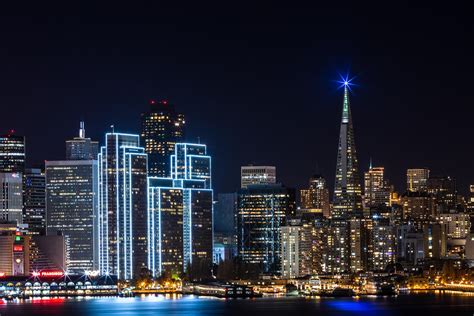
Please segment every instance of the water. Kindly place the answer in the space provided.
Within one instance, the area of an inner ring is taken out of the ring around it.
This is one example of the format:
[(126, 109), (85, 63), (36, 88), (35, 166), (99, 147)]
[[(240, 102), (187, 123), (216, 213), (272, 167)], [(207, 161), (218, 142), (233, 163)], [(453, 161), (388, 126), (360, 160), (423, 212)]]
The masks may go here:
[(295, 316), (304, 315), (414, 315), (421, 316), (442, 315), (446, 316), (459, 315), (474, 315), (474, 296), (454, 294), (421, 294), (417, 295), (403, 295), (396, 297), (365, 297), (356, 299), (346, 298), (314, 298), (288, 297), (248, 299), (221, 299), (205, 297), (187, 296), (146, 296), (131, 298), (87, 298), (65, 299), (61, 298), (49, 299), (37, 299), (24, 301), (8, 302), (0, 301), (0, 316), (35, 315), (64, 315), (68, 316), (83, 315), (107, 315), (111, 316), (150, 315), (229, 315), (250, 316), (254, 315), (263, 316), (270, 315), (274, 316), (289, 315)]

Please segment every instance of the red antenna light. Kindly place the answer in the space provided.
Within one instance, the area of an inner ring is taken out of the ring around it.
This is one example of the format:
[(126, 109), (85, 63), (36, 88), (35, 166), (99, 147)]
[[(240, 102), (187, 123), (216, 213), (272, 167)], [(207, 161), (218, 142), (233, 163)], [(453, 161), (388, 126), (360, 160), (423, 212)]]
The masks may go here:
[(168, 101), (167, 100), (163, 100), (162, 99), (161, 104), (166, 105), (168, 104)]
[(151, 99), (149, 102), (150, 105), (152, 105), (156, 104), (156, 100)]

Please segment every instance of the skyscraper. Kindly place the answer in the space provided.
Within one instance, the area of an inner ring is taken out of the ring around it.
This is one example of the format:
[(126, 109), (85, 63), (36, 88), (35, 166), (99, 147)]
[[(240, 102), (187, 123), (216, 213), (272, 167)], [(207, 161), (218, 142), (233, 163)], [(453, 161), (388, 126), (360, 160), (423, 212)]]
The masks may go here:
[(99, 269), (102, 274), (114, 274), (120, 279), (131, 279), (140, 274), (142, 269), (147, 266), (147, 155), (144, 148), (140, 147), (139, 135), (118, 133), (106, 133), (105, 146), (101, 147), (98, 157), (98, 235)]
[(158, 102), (154, 100), (149, 100), (149, 110), (141, 115), (141, 124), (142, 128), (141, 137), (141, 142), (148, 156), (148, 170), (150, 176), (165, 177), (170, 177), (170, 157), (174, 152), (176, 143), (184, 140), (185, 126), (185, 122), (184, 115), (176, 112), (174, 106), (165, 100)]
[(364, 173), (364, 209), (368, 210), (372, 207), (390, 206), (390, 190), (384, 178), (384, 167), (374, 167), (370, 166), (370, 169)]
[(80, 122), (79, 136), (72, 139), (66, 141), (66, 160), (97, 160), (98, 148), (98, 142), (85, 137), (85, 126), (83, 121)]
[(336, 172), (334, 196), (334, 205), (332, 217), (337, 218), (360, 217), (362, 214), (362, 196), (358, 166), (352, 119), (349, 101), (349, 90), (347, 82), (344, 86), (344, 93), (343, 108), (341, 124), (337, 159)]
[(308, 189), (302, 189), (300, 192), (300, 204), (301, 208), (306, 209), (310, 209), (315, 210), (322, 213), (324, 216), (328, 217), (330, 216), (330, 212), (329, 191), (326, 184), (326, 180), (323, 176), (319, 175), (315, 175), (309, 179), (309, 185)]
[(22, 136), (18, 136), (14, 134), (14, 131), (10, 131), (8, 134), (0, 136), (0, 172), (11, 173), (23, 173), (25, 166), (25, 138)]
[(430, 170), (426, 168), (416, 168), (412, 169), (407, 169), (407, 191), (416, 192), (425, 192), (427, 189), (427, 184), (430, 174)]
[(179, 143), (175, 144), (175, 151), (171, 158), (170, 178), (149, 177), (148, 216), (149, 220), (148, 235), (148, 265), (154, 276), (159, 276), (162, 272), (177, 273), (187, 272), (197, 277), (209, 277), (211, 273), (211, 266), (213, 257), (213, 192), (211, 184), (211, 158), (207, 153), (207, 145), (200, 144)]
[(21, 173), (0, 173), (0, 220), (15, 222), (20, 225), (23, 221), (22, 208), (23, 210), (22, 182), (22, 178)]
[(295, 215), (295, 193), (293, 189), (286, 188), (280, 184), (266, 185), (260, 185), (250, 185), (246, 188), (240, 189), (238, 195), (238, 214), (237, 218), (238, 236), (238, 254), (243, 263), (250, 265), (255, 273), (277, 273), (280, 268), (280, 226), (285, 225), (287, 217)]
[(35, 168), (30, 169), (25, 169), (25, 172), (23, 176), (24, 183), (23, 184), (23, 223), (28, 225), (28, 233), (34, 235), (44, 235), (46, 232), (46, 185), (45, 174), (41, 169)]
[(256, 166), (251, 165), (247, 166), (241, 166), (241, 188), (247, 188), (247, 186), (254, 184), (276, 184), (276, 167), (272, 166)]
[(97, 269), (96, 264), (97, 249), (94, 243), (94, 236), (97, 212), (97, 187), (98, 183), (97, 166), (97, 160), (65, 160), (61, 161), (46, 161), (45, 165), (46, 183), (47, 236), (62, 234), (66, 243), (67, 264), (69, 271), (84, 271)]

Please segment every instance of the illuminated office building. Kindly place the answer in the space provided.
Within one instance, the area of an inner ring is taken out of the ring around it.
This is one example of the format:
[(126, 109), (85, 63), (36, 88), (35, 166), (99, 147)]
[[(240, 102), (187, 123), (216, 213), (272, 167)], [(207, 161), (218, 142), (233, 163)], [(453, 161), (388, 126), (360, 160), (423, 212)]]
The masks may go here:
[(423, 225), (432, 221), (436, 219), (436, 209), (435, 198), (431, 195), (425, 192), (419, 191), (408, 191), (401, 196), (401, 202), (403, 210), (403, 216), (404, 220), (408, 220), (414, 223), (417, 229), (421, 229)]
[(447, 238), (456, 239), (462, 239), (466, 238), (469, 234), (471, 227), (470, 217), (469, 214), (461, 213), (446, 213), (437, 215), (437, 222), (441, 224), (446, 224), (446, 234)]
[(325, 261), (326, 266), (325, 268), (325, 272), (330, 273), (341, 273), (350, 271), (350, 255), (351, 257), (350, 248), (350, 223), (345, 220), (332, 220), (328, 228), (327, 239), (327, 249), (326, 247), (327, 255)]
[(240, 189), (238, 193), (238, 213), (237, 217), (238, 239), (238, 254), (243, 263), (250, 265), (255, 272), (272, 273), (277, 273), (280, 268), (280, 227), (286, 223), (287, 217), (295, 215), (295, 193), (293, 189), (286, 188), (280, 184), (274, 184), (272, 185), (250, 185), (245, 188)]
[(14, 135), (14, 131), (10, 131), (8, 134), (0, 136), (0, 172), (5, 173), (23, 173), (25, 166), (25, 138), (21, 136)]
[(372, 252), (372, 220), (364, 218), (365, 219), (351, 219), (349, 224), (350, 226), (350, 270), (353, 272), (363, 271), (367, 271), (370, 265), (369, 262), (371, 258)]
[(396, 232), (394, 227), (387, 218), (375, 218), (374, 216), (372, 223), (371, 246), (372, 244), (371, 261), (369, 267), (370, 270), (380, 271), (386, 269), (387, 265), (395, 263), (396, 259)]
[(170, 157), (174, 152), (176, 143), (183, 141), (185, 130), (185, 122), (184, 115), (176, 112), (174, 105), (165, 100), (158, 102), (154, 100), (149, 100), (149, 110), (141, 115), (141, 143), (148, 155), (148, 171), (150, 176), (165, 177), (170, 177)]
[(440, 259), (445, 257), (447, 253), (447, 243), (446, 228), (446, 224), (431, 223), (423, 225), (423, 233), (424, 255), (425, 258), (436, 259)]
[(358, 163), (356, 151), (352, 118), (349, 101), (349, 91), (347, 83), (344, 87), (344, 93), (343, 108), (337, 158), (336, 173), (332, 217), (337, 219), (341, 219), (353, 217), (362, 217), (362, 194), (359, 176)]
[(257, 166), (250, 165), (246, 166), (241, 166), (241, 188), (246, 188), (250, 185), (257, 184), (276, 184), (276, 167), (272, 166)]
[(374, 167), (370, 166), (370, 169), (364, 173), (364, 210), (370, 210), (370, 208), (384, 206), (390, 206), (390, 189), (387, 184), (384, 178), (384, 167)]
[(79, 271), (92, 270), (96, 268), (94, 261), (96, 260), (97, 250), (94, 240), (97, 210), (97, 188), (98, 184), (97, 165), (97, 160), (65, 160), (61, 161), (45, 161), (46, 185), (46, 209), (47, 235), (51, 236), (61, 234), (65, 237), (67, 256), (67, 265), (70, 271)]
[(302, 209), (313, 210), (317, 212), (321, 212), (325, 217), (330, 217), (330, 212), (329, 191), (327, 187), (325, 178), (320, 175), (315, 175), (309, 179), (309, 185), (308, 189), (304, 189), (300, 190), (300, 205)]
[(33, 169), (25, 169), (25, 172), (23, 176), (24, 183), (23, 184), (23, 223), (28, 225), (28, 233), (32, 235), (44, 235), (46, 232), (46, 207), (45, 203), (46, 199), (46, 186), (45, 173), (40, 169), (35, 168)]
[(140, 147), (139, 135), (118, 133), (106, 133), (105, 146), (101, 147), (98, 157), (98, 237), (98, 249), (99, 269), (102, 274), (114, 274), (120, 279), (131, 279), (141, 273), (142, 269), (147, 266), (147, 155), (142, 147)]
[(28, 275), (30, 270), (29, 265), (29, 236), (25, 236), (17, 227), (16, 223), (9, 223), (5, 224), (0, 224), (0, 275), (5, 276), (11, 276)]
[(23, 205), (23, 190), (22, 177), (21, 173), (0, 173), (0, 220), (11, 222), (13, 221), (20, 225), (23, 221), (23, 211), (22, 213)]
[(89, 138), (86, 138), (85, 133), (85, 126), (83, 121), (80, 122), (79, 136), (72, 139), (66, 141), (66, 160), (97, 160), (98, 148), (98, 142), (94, 141)]
[(154, 277), (166, 272), (179, 274), (188, 271), (194, 275), (205, 277), (210, 277), (213, 257), (213, 192), (211, 182), (211, 158), (207, 153), (207, 145), (199, 144), (177, 143), (171, 159), (170, 178), (149, 177), (148, 192), (148, 217), (149, 221), (148, 234), (148, 265)]
[(280, 244), (281, 266), (281, 274), (283, 278), (288, 279), (295, 278), (300, 276), (300, 245), (301, 233), (302, 227), (298, 225), (286, 225), (280, 227)]
[(426, 192), (427, 190), (427, 183), (430, 176), (430, 170), (426, 168), (415, 168), (411, 169), (407, 169), (407, 191), (416, 192)]
[(457, 199), (458, 195), (457, 196), (456, 180), (449, 176), (430, 176), (427, 182), (427, 192), (431, 194), (435, 197), (438, 210), (438, 212), (442, 212), (446, 213), (456, 209), (458, 203)]

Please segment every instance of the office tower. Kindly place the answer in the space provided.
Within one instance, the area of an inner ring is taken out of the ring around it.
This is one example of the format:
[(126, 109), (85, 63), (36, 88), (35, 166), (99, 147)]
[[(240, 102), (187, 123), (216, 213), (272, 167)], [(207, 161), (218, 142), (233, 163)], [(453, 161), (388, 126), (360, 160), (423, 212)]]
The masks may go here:
[(38, 235), (33, 235), (30, 239), (29, 255), (30, 263), (30, 272), (45, 270), (53, 270), (72, 271), (68, 267), (68, 257), (66, 241), (64, 235), (48, 235), (44, 236)]
[(21, 173), (0, 173), (0, 220), (11, 222), (15, 222), (20, 225), (23, 221), (22, 208), (23, 210), (23, 196), (22, 177)]
[(350, 271), (354, 272), (363, 271), (367, 271), (370, 265), (369, 261), (371, 260), (373, 251), (372, 244), (372, 220), (368, 218), (360, 219), (351, 219), (349, 223), (350, 227)]
[(446, 213), (437, 215), (437, 223), (446, 225), (446, 234), (447, 238), (452, 239), (463, 239), (467, 237), (470, 231), (471, 227), (470, 217), (469, 214), (461, 213)]
[(332, 218), (362, 217), (362, 195), (359, 177), (358, 164), (354, 135), (352, 119), (349, 101), (349, 92), (347, 84), (344, 87), (344, 96), (342, 117), (340, 129), (340, 133), (337, 159), (335, 185)]
[(470, 185), (469, 188), (469, 194), (467, 202), (467, 210), (469, 214), (473, 214), (474, 216), (474, 185)]
[(413, 225), (404, 224), (397, 227), (397, 260), (412, 266), (418, 265), (418, 262), (424, 259), (424, 248), (423, 233), (418, 231)]
[(8, 223), (6, 224), (0, 224), (0, 272), (5, 276), (13, 276), (28, 275), (30, 270), (29, 265), (29, 236), (24, 236), (22, 232), (17, 227), (16, 223)]
[(80, 122), (79, 136), (75, 137), (71, 140), (66, 140), (66, 160), (97, 160), (98, 148), (98, 142), (85, 137), (85, 126), (83, 121)]
[(257, 166), (250, 165), (246, 166), (241, 166), (241, 188), (246, 188), (250, 185), (255, 184), (276, 184), (276, 167), (272, 166)]
[(457, 198), (457, 194), (456, 181), (454, 178), (447, 176), (430, 176), (427, 182), (427, 192), (431, 194), (435, 197), (438, 210), (438, 212), (444, 213), (456, 210), (456, 207), (458, 203)]
[(14, 135), (14, 131), (11, 131), (7, 134), (0, 136), (0, 172), (7, 173), (23, 173), (25, 166), (25, 138), (21, 136)]
[(416, 192), (425, 192), (427, 189), (427, 183), (429, 178), (430, 170), (426, 168), (416, 168), (412, 169), (407, 169), (407, 191)]
[(330, 217), (330, 212), (329, 191), (327, 187), (325, 178), (320, 175), (315, 175), (309, 179), (309, 185), (308, 189), (302, 189), (300, 192), (300, 205), (302, 209), (309, 209), (314, 210), (322, 213), (326, 217)]
[(140, 274), (147, 265), (147, 155), (141, 146), (140, 148), (139, 135), (116, 133), (106, 133), (105, 146), (101, 147), (98, 157), (98, 247), (99, 271), (103, 274), (115, 274), (120, 279), (131, 279)]
[(40, 169), (35, 168), (31, 169), (26, 169), (23, 178), (23, 223), (28, 225), (28, 234), (35, 235), (44, 235), (46, 232), (46, 186), (45, 173)]
[(369, 267), (370, 270), (380, 271), (381, 270), (385, 270), (388, 265), (396, 262), (396, 242), (395, 235), (396, 231), (393, 225), (391, 225), (390, 220), (386, 218), (380, 218), (374, 217), (372, 221), (372, 234), (371, 238), (372, 244), (372, 255), (371, 261)]
[(445, 257), (447, 252), (447, 247), (446, 224), (431, 223), (423, 225), (424, 254), (425, 258), (434, 259), (440, 259)]
[(295, 215), (295, 191), (278, 184), (272, 185), (250, 185), (245, 188), (240, 189), (238, 193), (238, 214), (237, 218), (238, 236), (238, 254), (241, 261), (249, 266), (254, 274), (262, 273), (277, 273), (280, 268), (280, 226), (285, 224), (287, 217)]
[(235, 221), (237, 213), (237, 193), (221, 193), (217, 195), (217, 200), (214, 207), (214, 232), (227, 236), (232, 236), (236, 234), (236, 225)]
[(370, 169), (364, 173), (364, 209), (369, 210), (375, 207), (386, 207), (390, 206), (390, 189), (384, 177), (384, 167), (374, 167), (370, 166)]
[(170, 157), (174, 152), (175, 148), (175, 144), (184, 140), (185, 128), (185, 124), (184, 115), (176, 112), (174, 105), (165, 100), (158, 102), (154, 100), (149, 100), (149, 110), (141, 115), (141, 124), (142, 128), (141, 135), (141, 143), (148, 155), (148, 168), (150, 176), (165, 177), (170, 177)]
[(65, 160), (61, 161), (45, 161), (46, 193), (47, 235), (54, 235), (63, 234), (67, 249), (67, 265), (70, 271), (83, 271), (96, 269), (95, 260), (97, 248), (94, 244), (94, 235), (97, 212), (97, 191), (98, 185), (97, 160)]
[(286, 225), (280, 227), (280, 244), (281, 266), (281, 274), (283, 278), (288, 279), (299, 277), (300, 275), (299, 267), (300, 267), (300, 238), (302, 227), (298, 225)]
[(158, 276), (164, 272), (179, 274), (183, 272), (187, 272), (195, 277), (209, 277), (211, 273), (211, 266), (213, 258), (213, 192), (211, 182), (211, 158), (207, 153), (207, 145), (200, 144), (179, 143), (175, 144), (175, 152), (171, 157), (170, 178), (149, 177), (149, 193), (148, 216), (150, 225), (148, 229), (149, 249), (148, 264), (154, 276)]
[(421, 191), (408, 191), (401, 196), (401, 201), (403, 209), (403, 216), (404, 220), (408, 220), (413, 222), (417, 228), (417, 229), (421, 229), (423, 225), (430, 222), (436, 218), (436, 211), (435, 198), (431, 195), (425, 192)]

